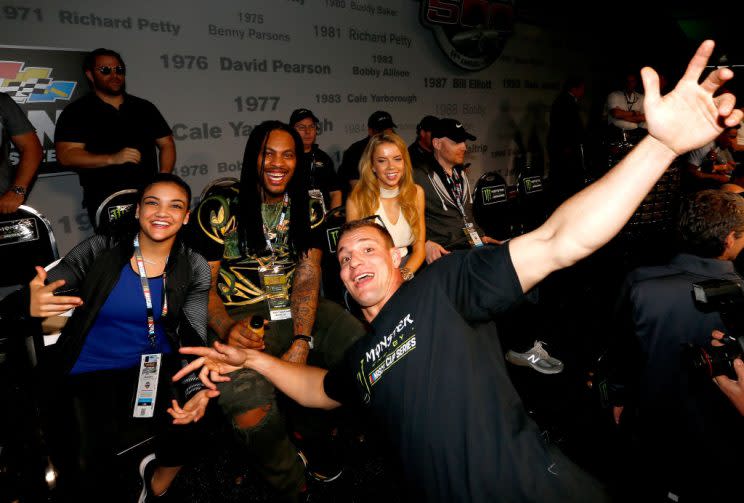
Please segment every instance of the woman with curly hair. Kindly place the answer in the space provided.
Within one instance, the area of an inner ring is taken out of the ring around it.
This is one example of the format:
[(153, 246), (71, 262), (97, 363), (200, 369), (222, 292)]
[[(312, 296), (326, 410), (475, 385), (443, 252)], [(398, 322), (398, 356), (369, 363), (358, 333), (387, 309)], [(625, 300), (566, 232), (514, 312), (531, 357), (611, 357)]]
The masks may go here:
[(402, 138), (394, 133), (380, 133), (371, 138), (359, 163), (360, 179), (349, 196), (346, 206), (346, 220), (350, 221), (377, 215), (392, 236), (403, 257), (403, 266), (401, 270), (405, 279), (410, 279), (419, 268), (425, 259), (425, 242), (424, 195), (423, 189), (414, 183), (409, 153)]

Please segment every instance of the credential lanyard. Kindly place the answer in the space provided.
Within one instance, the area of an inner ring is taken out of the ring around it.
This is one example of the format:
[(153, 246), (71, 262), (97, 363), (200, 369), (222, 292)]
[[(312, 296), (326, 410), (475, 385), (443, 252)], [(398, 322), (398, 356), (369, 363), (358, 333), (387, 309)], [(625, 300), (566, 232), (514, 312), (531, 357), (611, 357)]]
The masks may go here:
[(629, 112), (632, 111), (633, 106), (637, 101), (638, 103), (639, 97), (635, 94), (635, 90), (631, 92), (630, 96), (626, 93), (624, 93), (625, 95), (626, 104)]
[(468, 223), (466, 213), (463, 204), (463, 182), (461, 176), (457, 173), (453, 166), (453, 172), (451, 177), (445, 173), (445, 179), (452, 193), (453, 197), (465, 223)]
[[(282, 225), (286, 217), (288, 209), (289, 203), (289, 198), (288, 193), (285, 192), (283, 200), (283, 207), (277, 224), (275, 229), (279, 229)], [(268, 227), (265, 222), (262, 222), (264, 234), (267, 246), (270, 251), (274, 254), (274, 248), (271, 241), (270, 235), (270, 231)], [(278, 230), (277, 233), (278, 236)]]
[[(134, 239), (134, 253), (137, 264), (147, 311), (148, 337), (150, 343), (153, 349), (157, 347), (153, 306), (152, 303), (151, 292), (142, 254), (140, 249), (138, 235)], [(163, 275), (163, 297), (161, 317), (166, 316), (168, 310), (167, 306), (166, 285), (166, 273), (164, 268)]]

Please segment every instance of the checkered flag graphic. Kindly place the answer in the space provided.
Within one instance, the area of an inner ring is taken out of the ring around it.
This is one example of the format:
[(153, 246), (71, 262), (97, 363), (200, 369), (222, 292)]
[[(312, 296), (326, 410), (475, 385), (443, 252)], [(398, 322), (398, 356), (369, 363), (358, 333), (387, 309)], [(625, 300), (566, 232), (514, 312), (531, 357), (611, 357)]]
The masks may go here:
[(26, 103), (30, 95), (35, 94), (44, 94), (47, 90), (52, 82), (53, 79), (45, 78), (34, 78), (23, 81), (16, 81), (8, 82), (6, 86), (0, 88), (0, 92), (4, 92), (13, 98), (16, 103), (21, 104)]

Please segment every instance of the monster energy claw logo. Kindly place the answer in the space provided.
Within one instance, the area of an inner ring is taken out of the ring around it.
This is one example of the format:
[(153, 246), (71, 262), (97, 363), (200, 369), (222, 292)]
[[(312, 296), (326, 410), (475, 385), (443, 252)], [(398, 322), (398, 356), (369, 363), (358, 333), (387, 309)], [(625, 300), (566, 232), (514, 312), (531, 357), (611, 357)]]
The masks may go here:
[(123, 205), (119, 205), (113, 206), (108, 208), (108, 216), (109, 222), (114, 222), (120, 219), (134, 208), (134, 204), (127, 204)]
[(330, 254), (336, 253), (341, 227), (334, 227), (326, 231)]
[(527, 177), (523, 179), (524, 189), (526, 194), (537, 192), (541, 192), (543, 188), (542, 183), (542, 178), (539, 176), (534, 176), (532, 177)]
[(506, 188), (503, 184), (501, 185), (482, 187), (482, 199), (483, 205), (490, 205), (505, 202), (506, 200)]
[(513, 32), (514, 20), (514, 0), (421, 0), (421, 23), (432, 30), (440, 46), (445, 53), (456, 65), (467, 70), (476, 71), (487, 67), (501, 55), (507, 40)]

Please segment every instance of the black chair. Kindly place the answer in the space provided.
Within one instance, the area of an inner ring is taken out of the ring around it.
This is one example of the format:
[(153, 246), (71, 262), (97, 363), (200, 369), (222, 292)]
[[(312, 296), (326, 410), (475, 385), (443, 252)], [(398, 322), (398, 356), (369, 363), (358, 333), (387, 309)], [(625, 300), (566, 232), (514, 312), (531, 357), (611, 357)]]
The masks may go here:
[(519, 234), (519, 217), (514, 199), (504, 178), (498, 172), (492, 171), (483, 174), (476, 183), (473, 195), (473, 212), (475, 221), (488, 236), (501, 240), (513, 237)]
[(532, 173), (526, 172), (519, 176), (517, 186), (517, 214), (519, 215), (521, 231), (523, 233), (532, 231), (541, 225), (546, 221), (549, 214), (548, 200), (542, 175), (533, 171)]
[[(0, 320), (0, 391), (13, 406), (11, 414), (3, 414), (0, 423), (0, 473), (11, 479), (18, 479), (31, 500), (46, 500), (47, 489), (43, 474), (51, 469), (44, 462), (44, 443), (36, 413), (38, 408), (34, 369), (37, 360), (36, 356), (43, 346), (40, 323), (36, 320), (28, 321)], [(58, 259), (59, 255), (55, 237), (49, 221), (35, 209), (22, 204), (15, 213), (0, 215), (0, 262), (4, 264), (0, 282), (0, 298), (30, 281), (35, 275), (35, 265), (44, 266)]]
[[(0, 276), (0, 288), (14, 287), (28, 283), (36, 274), (34, 266), (44, 266), (60, 258), (56, 242), (50, 222), (40, 213), (27, 205), (21, 205), (15, 213), (0, 215), (0, 263), (4, 264), (3, 272)], [(0, 298), (4, 294), (0, 290)]]
[[(15, 213), (0, 215), (0, 263), (5, 264), (0, 280), (0, 298), (28, 283), (36, 275), (35, 266), (45, 266), (59, 259), (59, 254), (54, 234), (50, 222), (40, 213), (27, 205), (21, 205)], [(35, 366), (37, 362), (37, 355), (45, 345), (40, 328), (40, 324), (35, 321), (18, 322), (5, 320), (0, 322), (0, 344), (12, 344), (4, 334), (22, 332), (27, 335), (25, 342), (30, 363)], [(19, 337), (11, 336), (16, 341)]]
[(109, 235), (116, 232), (131, 223), (134, 217), (138, 191), (135, 189), (123, 189), (112, 194), (105, 199), (99, 206), (96, 212), (96, 233), (103, 234)]
[(217, 188), (223, 187), (228, 188), (239, 184), (239, 179), (234, 177), (224, 177), (213, 180), (206, 185), (203, 189), (199, 197), (199, 201), (203, 200)]

